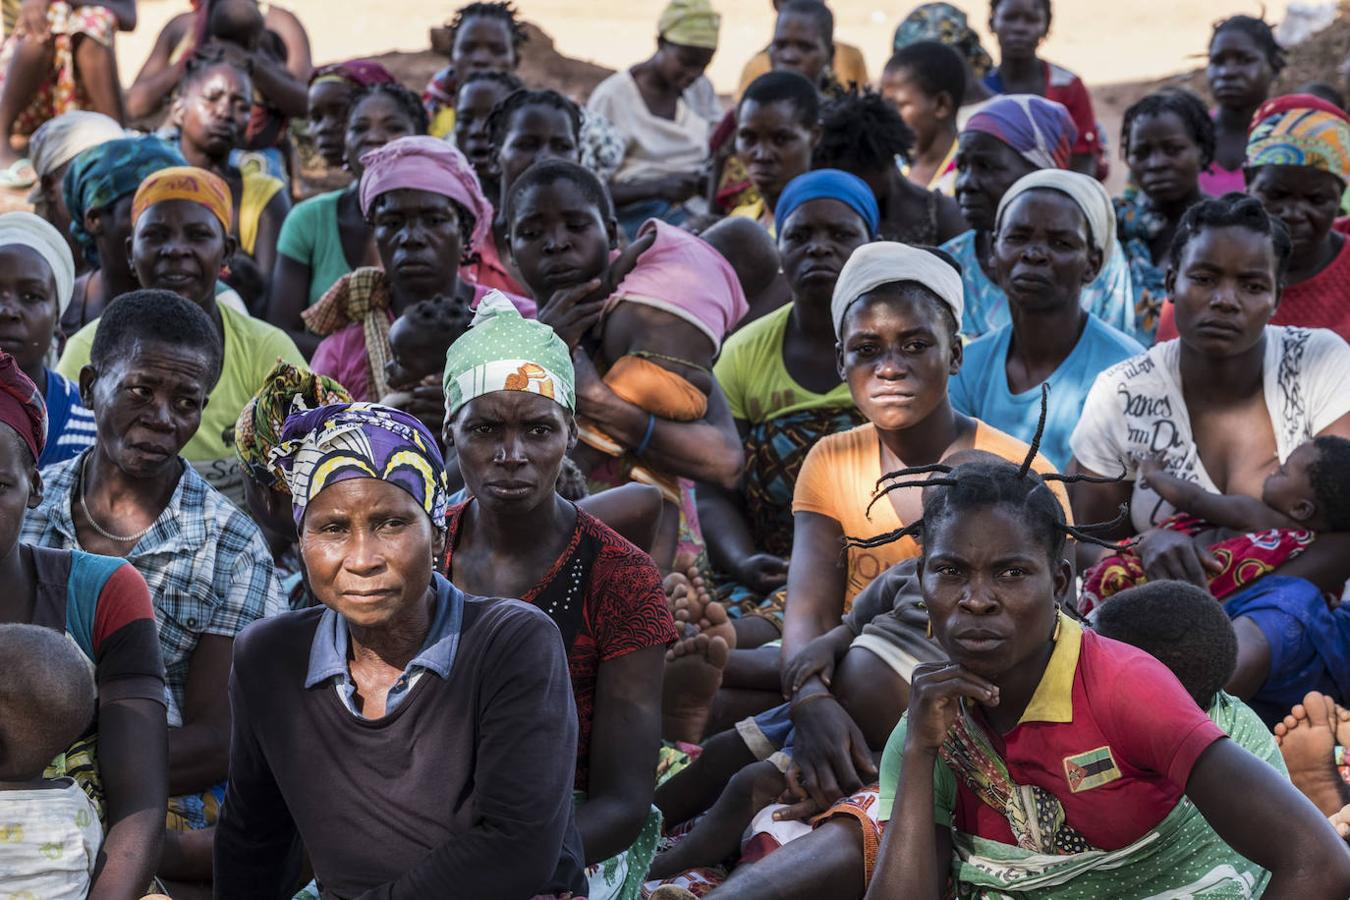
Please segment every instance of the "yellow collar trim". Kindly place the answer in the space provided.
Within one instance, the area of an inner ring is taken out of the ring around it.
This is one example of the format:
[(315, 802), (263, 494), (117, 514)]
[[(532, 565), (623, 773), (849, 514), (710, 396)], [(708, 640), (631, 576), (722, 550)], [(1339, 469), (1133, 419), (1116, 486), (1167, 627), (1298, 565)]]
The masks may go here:
[(1080, 655), (1083, 635), (1082, 626), (1062, 613), (1059, 613), (1058, 638), (1041, 680), (1031, 700), (1019, 720), (1019, 725), (1029, 722), (1068, 723), (1073, 722), (1072, 689)]

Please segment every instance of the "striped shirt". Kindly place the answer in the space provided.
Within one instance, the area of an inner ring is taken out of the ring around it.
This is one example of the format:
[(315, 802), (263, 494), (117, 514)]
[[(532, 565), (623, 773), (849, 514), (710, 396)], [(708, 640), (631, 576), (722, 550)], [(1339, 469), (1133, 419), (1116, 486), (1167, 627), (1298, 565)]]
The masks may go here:
[(47, 440), (39, 461), (40, 469), (68, 460), (94, 444), (96, 436), (96, 428), (93, 412), (82, 405), (77, 384), (52, 369), (46, 369), (47, 385), (44, 401), (47, 409), (48, 423)]
[[(191, 656), (203, 634), (233, 637), (247, 625), (279, 607), (282, 601), (271, 555), (256, 525), (218, 491), (208, 485), (191, 466), (181, 461), (182, 474), (166, 508), (126, 558), (146, 580), (155, 609), (161, 651), (166, 672), (166, 700), (169, 726), (181, 726)], [(20, 541), (38, 546), (80, 550), (71, 511), (84, 453), (48, 469), (44, 474), (44, 496), (40, 505), (26, 514)]]

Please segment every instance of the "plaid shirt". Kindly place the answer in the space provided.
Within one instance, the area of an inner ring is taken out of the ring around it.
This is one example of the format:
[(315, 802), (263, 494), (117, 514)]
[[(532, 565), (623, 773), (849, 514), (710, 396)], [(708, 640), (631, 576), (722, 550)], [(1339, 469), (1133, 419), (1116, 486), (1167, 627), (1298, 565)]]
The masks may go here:
[[(247, 624), (283, 606), (271, 556), (256, 524), (201, 478), (189, 464), (182, 463), (182, 474), (168, 505), (126, 558), (146, 580), (155, 606), (160, 645), (166, 670), (166, 698), (169, 726), (180, 727), (190, 659), (202, 634), (235, 637)], [(26, 514), (20, 541), (39, 546), (80, 549), (71, 510), (84, 454), (43, 470), (44, 496), (40, 505)]]

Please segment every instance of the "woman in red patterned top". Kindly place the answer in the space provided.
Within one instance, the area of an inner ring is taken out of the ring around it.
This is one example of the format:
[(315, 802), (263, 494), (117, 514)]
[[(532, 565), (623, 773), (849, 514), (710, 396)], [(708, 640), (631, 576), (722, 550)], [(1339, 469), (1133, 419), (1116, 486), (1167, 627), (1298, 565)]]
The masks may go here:
[(1069, 70), (1039, 58), (1037, 49), (1048, 33), (1052, 16), (1051, 0), (990, 0), (990, 30), (996, 35), (1000, 48), (1000, 64), (985, 75), (982, 85), (995, 94), (1034, 94), (1062, 104), (1069, 112), (1077, 131), (1069, 168), (1105, 180), (1107, 169), (1102, 151), (1101, 138), (1089, 92), (1079, 77)]
[(472, 499), (449, 510), (445, 572), (455, 585), (470, 594), (518, 598), (543, 608), (559, 627), (567, 652), (579, 723), (576, 782), (577, 814), (593, 896), (610, 896), (642, 881), (655, 848), (660, 818), (651, 805), (660, 734), (664, 648), (678, 636), (666, 603), (659, 572), (649, 555), (554, 491), (564, 455), (576, 444), (574, 377), (568, 346), (545, 324), (522, 318), (498, 291), (484, 298), (473, 326), (450, 348), (445, 371), (447, 406), (445, 438), (457, 451), (460, 470)]

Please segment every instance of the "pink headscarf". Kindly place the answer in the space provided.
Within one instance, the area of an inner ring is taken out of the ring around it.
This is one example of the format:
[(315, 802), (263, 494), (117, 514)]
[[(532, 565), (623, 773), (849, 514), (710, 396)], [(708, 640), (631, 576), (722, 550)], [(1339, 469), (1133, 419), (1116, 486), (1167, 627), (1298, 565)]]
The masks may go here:
[(473, 169), (460, 151), (445, 141), (424, 135), (399, 138), (362, 156), (360, 161), (364, 169), (360, 183), (359, 198), (363, 214), (368, 216), (375, 199), (382, 194), (399, 189), (423, 190), (445, 196), (462, 206), (474, 219), (471, 235), (471, 249), (479, 247), (488, 236), (493, 216), (493, 208), (483, 194)]
[(636, 266), (617, 287), (609, 302), (611, 308), (619, 302), (633, 302), (661, 309), (686, 321), (701, 331), (719, 348), (724, 338), (748, 312), (748, 304), (735, 270), (717, 250), (701, 239), (679, 228), (651, 218), (639, 229), (639, 237), (653, 231), (657, 234), (654, 244), (638, 257)]

